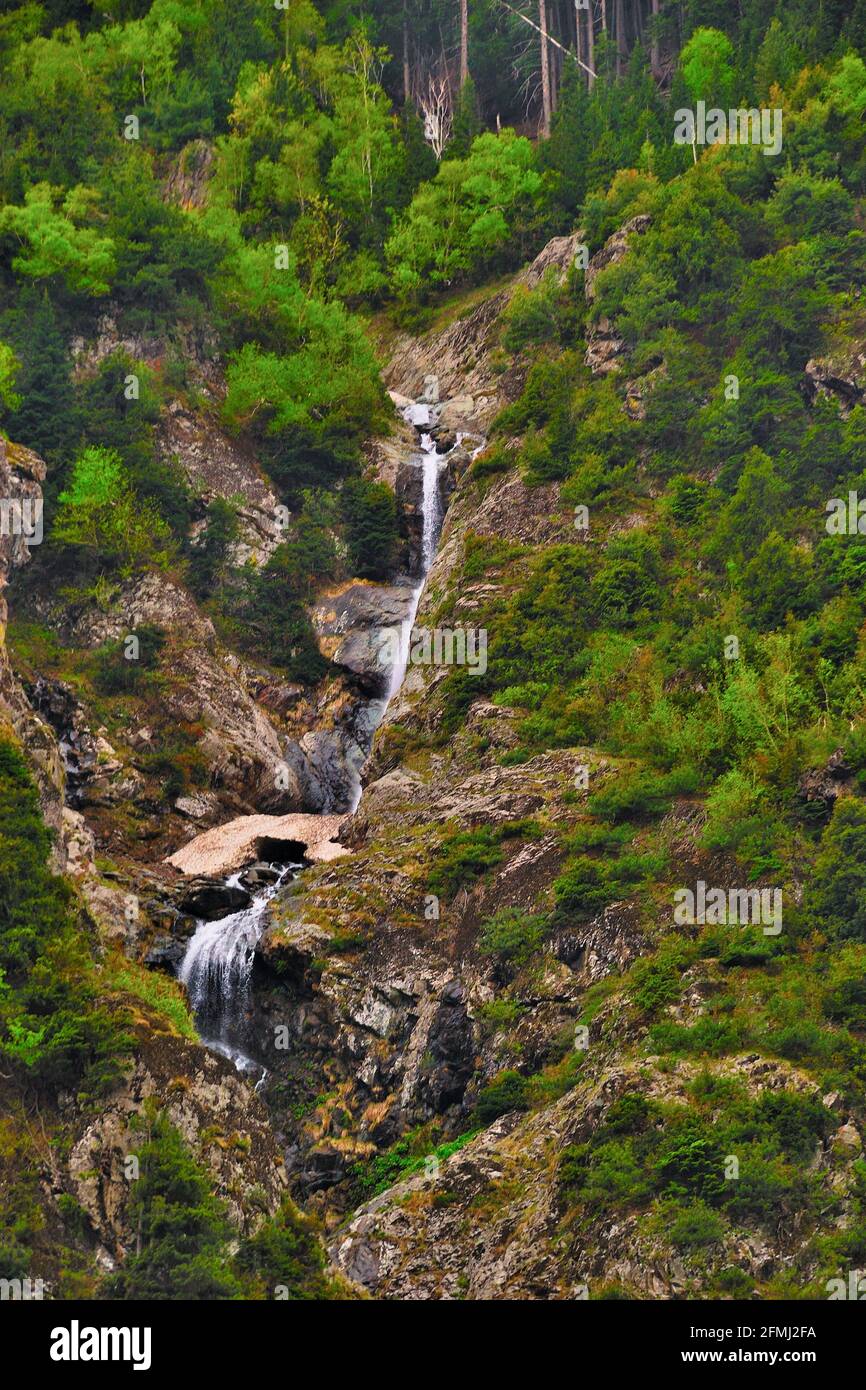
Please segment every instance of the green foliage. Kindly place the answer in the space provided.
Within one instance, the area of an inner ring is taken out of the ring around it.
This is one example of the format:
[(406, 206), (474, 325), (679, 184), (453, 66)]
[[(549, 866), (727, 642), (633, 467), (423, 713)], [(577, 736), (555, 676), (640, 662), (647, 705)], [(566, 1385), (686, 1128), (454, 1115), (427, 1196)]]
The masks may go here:
[(579, 855), (567, 861), (565, 870), (554, 882), (557, 920), (590, 916), (610, 903), (626, 897), (640, 884), (655, 876), (664, 867), (664, 857), (656, 854), (643, 854), (625, 852), (610, 859), (598, 859), (585, 855)]
[(215, 498), (207, 507), (204, 529), (192, 553), (189, 570), (189, 580), (191, 588), (202, 599), (215, 598), (219, 600), (224, 596), (229, 577), (232, 549), (239, 539), (240, 531), (237, 505), (223, 498)]
[(717, 1213), (702, 1202), (698, 1200), (679, 1211), (670, 1226), (669, 1237), (671, 1243), (676, 1249), (693, 1250), (717, 1244), (724, 1234), (724, 1226)]
[(123, 577), (149, 564), (164, 566), (169, 558), (170, 532), (153, 503), (136, 496), (129, 475), (116, 451), (90, 446), (75, 460), (68, 487), (61, 493), (52, 535), (55, 542), (89, 553), (96, 563), (114, 566)]
[(806, 904), (818, 926), (833, 937), (866, 942), (866, 805), (857, 798), (845, 797), (836, 801), (833, 817), (825, 833), (806, 896)]
[(552, 269), (547, 271), (536, 288), (531, 290), (521, 285), (516, 288), (502, 317), (504, 325), (503, 344), (510, 352), (520, 352), (529, 345), (556, 342), (564, 345), (573, 334), (575, 326), (574, 302), (569, 290), (560, 287), (557, 273)]
[(687, 89), (693, 101), (704, 100), (708, 106), (719, 106), (725, 109), (732, 103), (735, 76), (733, 66), (734, 48), (727, 36), (719, 30), (707, 27), (700, 27), (693, 33), (680, 54), (680, 62)]
[(254, 1296), (264, 1299), (272, 1298), (278, 1290), (279, 1298), (294, 1301), (337, 1299), (342, 1295), (340, 1289), (326, 1271), (325, 1251), (312, 1218), (301, 1214), (287, 1197), (275, 1215), (267, 1219), (255, 1234), (242, 1242), (235, 1258), (235, 1264), (241, 1275), (254, 1281)]
[(783, 1091), (763, 1093), (758, 1103), (757, 1116), (769, 1129), (776, 1139), (783, 1154), (794, 1159), (808, 1160), (814, 1153), (816, 1145), (830, 1133), (833, 1126), (833, 1117), (816, 1097)]
[(243, 649), (277, 667), (296, 679), (315, 681), (327, 671), (327, 662), (321, 655), (305, 604), (312, 596), (315, 584), (325, 582), (334, 569), (336, 556), (333, 538), (328, 526), (327, 508), (323, 513), (319, 500), (310, 495), (306, 499), (305, 510), (297, 520), (292, 538), (279, 544), (262, 568), (252, 570), (246, 575), (240, 605), (243, 628), (235, 634)]
[(478, 944), (480, 952), (485, 955), (492, 955), (503, 961), (518, 967), (524, 964), (539, 951), (543, 941), (545, 924), (544, 919), (518, 909), (504, 908), (482, 923), (479, 932)]
[(399, 535), (396, 498), (393, 491), (386, 483), (363, 479), (348, 479), (343, 486), (341, 494), (342, 513), (346, 529), (350, 565), (353, 573), (365, 578), (383, 580), (389, 577), (395, 563), (399, 541)]
[(425, 1169), (426, 1164), (431, 1157), (443, 1162), (473, 1139), (478, 1131), (474, 1128), (453, 1139), (431, 1148), (426, 1129), (407, 1134), (398, 1140), (384, 1153), (380, 1153), (354, 1165), (352, 1176), (365, 1199), (376, 1195), (399, 1182)]
[[(192, 503), (188, 484), (177, 462), (158, 456), (155, 436), (163, 400), (152, 370), (120, 350), (111, 354), (101, 362), (95, 374), (77, 382), (77, 407), (84, 443), (92, 447), (113, 451), (118, 455), (138, 497), (155, 509), (179, 542), (185, 537), (192, 518)], [(127, 400), (127, 386), (134, 376), (138, 395)]]
[(469, 830), (449, 829), (440, 843), (429, 877), (430, 887), (433, 893), (450, 898), (462, 887), (466, 887), (501, 863), (504, 857), (503, 840), (535, 837), (539, 832), (536, 823), (531, 821), (515, 821), (496, 826), (483, 825)]
[(7, 738), (0, 740), (0, 1010), (0, 1057), (23, 1086), (73, 1089), (90, 1096), (101, 1095), (116, 1082), (132, 1041), (122, 1032), (122, 1019), (99, 1002), (95, 978), (76, 904), (66, 881), (54, 875), (49, 866), (51, 839), (41, 817), (36, 790), (18, 750)]
[(71, 292), (88, 296), (100, 296), (108, 293), (115, 271), (114, 244), (110, 238), (102, 236), (92, 227), (80, 225), (97, 217), (97, 196), (93, 190), (80, 186), (70, 189), (66, 195), (42, 182), (28, 190), (23, 207), (6, 206), (0, 213), (0, 236), (14, 237), (24, 249), (12, 257), (12, 269), (31, 280), (61, 279)]
[(146, 1134), (138, 1148), (139, 1178), (131, 1186), (129, 1217), (138, 1234), (137, 1249), (127, 1257), (120, 1270), (105, 1281), (102, 1294), (110, 1299), (163, 1301), (177, 1298), (191, 1301), (235, 1299), (241, 1296), (240, 1283), (223, 1256), (231, 1231), (224, 1204), (212, 1194), (212, 1179), (191, 1155), (180, 1134), (163, 1115), (153, 1109), (148, 1113)]
[(15, 381), (16, 402), (7, 401), (4, 429), (13, 440), (25, 443), (36, 451), (50, 464), (56, 466), (67, 461), (79, 440), (80, 421), (71, 378), (71, 362), (58, 316), (50, 301), (32, 285), (21, 292), (16, 307), (3, 314), (3, 330), (20, 364)]
[(17, 409), (21, 403), (21, 397), (14, 392), (14, 383), (21, 365), (11, 347), (7, 344), (0, 342), (0, 407), (4, 412)]
[(661, 945), (652, 958), (638, 960), (632, 970), (632, 996), (637, 1006), (646, 1014), (653, 1015), (680, 998), (682, 990), (682, 970), (689, 958), (689, 948), (677, 938), (673, 938)]
[(404, 298), (509, 264), (522, 248), (532, 228), (542, 180), (534, 167), (531, 143), (507, 129), (497, 136), (488, 133), (477, 136), (465, 158), (445, 160), (432, 182), (422, 185), (387, 241), (385, 249), (396, 292)]
[(94, 657), (95, 668), (94, 683), (100, 692), (109, 695), (136, 693), (149, 684), (149, 677), (158, 670), (166, 636), (164, 630), (154, 624), (140, 624), (133, 635), (138, 641), (138, 656), (131, 656), (127, 638), (111, 641), (98, 648)]
[(698, 777), (696, 771), (690, 767), (682, 767), (664, 775), (641, 771), (614, 779), (590, 798), (589, 808), (594, 815), (616, 824), (626, 820), (656, 818), (669, 809), (675, 797), (693, 795), (698, 789)]
[(490, 1124), (501, 1115), (516, 1110), (528, 1109), (528, 1083), (526, 1078), (512, 1070), (505, 1070), (480, 1090), (476, 1102), (473, 1116), (478, 1125), (483, 1127)]

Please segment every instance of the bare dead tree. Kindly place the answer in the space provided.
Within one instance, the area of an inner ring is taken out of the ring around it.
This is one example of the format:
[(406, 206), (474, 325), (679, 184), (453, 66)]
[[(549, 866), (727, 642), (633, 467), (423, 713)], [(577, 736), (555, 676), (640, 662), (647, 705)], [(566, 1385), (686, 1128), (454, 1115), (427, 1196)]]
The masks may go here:
[[(506, 0), (499, 0), (500, 3), (514, 15), (541, 35), (547, 30), (522, 13)], [(564, 48), (557, 39), (552, 37), (548, 31), (547, 36), (548, 41), (577, 63), (582, 70), (590, 72), (593, 78), (597, 75), (588, 65), (578, 58), (576, 54), (569, 49)]]
[(424, 136), (439, 161), (451, 136), (453, 121), (453, 101), (451, 85), (447, 72), (435, 74), (429, 74), (422, 86), (416, 87), (415, 103), (423, 122)]

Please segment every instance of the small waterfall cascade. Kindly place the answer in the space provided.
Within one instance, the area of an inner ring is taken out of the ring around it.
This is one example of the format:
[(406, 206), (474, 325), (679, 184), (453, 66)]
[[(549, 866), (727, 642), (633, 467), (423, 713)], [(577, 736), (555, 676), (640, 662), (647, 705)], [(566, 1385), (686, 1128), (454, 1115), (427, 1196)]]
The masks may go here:
[[(424, 431), (424, 426), (431, 424), (430, 407), (422, 403), (414, 403), (403, 410), (404, 419), (418, 430), (420, 437), (418, 450), (411, 461), (422, 470), (422, 495), (421, 510), (422, 528), (420, 562), (420, 576), (412, 588), (406, 616), (400, 626), (396, 660), (392, 663), (385, 695), (369, 704), (367, 712), (367, 731), (370, 744), (390, 702), (399, 691), (406, 673), (414, 624), (427, 575), (435, 558), (443, 517), (440, 477), (447, 455), (439, 454), (432, 436)], [(361, 768), (359, 763), (350, 812), (357, 810), (362, 795)]]
[[(286, 866), (272, 866), (276, 874), (274, 881), (255, 893), (249, 905), (238, 911), (214, 921), (200, 920), (190, 941), (178, 973), (188, 992), (200, 1038), (205, 1045), (232, 1060), (241, 1072), (263, 1071), (260, 1081), (264, 1079), (265, 1070), (242, 1050), (246, 1040), (248, 1007), (255, 948), (266, 926), (268, 905), (283, 883), (297, 874), (303, 866), (294, 864)], [(227, 879), (228, 886), (239, 886), (242, 875), (238, 872)]]
[(427, 575), (435, 557), (442, 521), (442, 508), (440, 492), (440, 476), (442, 456), (437, 453), (434, 441), (428, 433), (421, 434), (419, 461), (423, 470), (421, 564), (420, 578), (412, 593), (412, 599), (407, 616), (401, 626), (399, 656), (392, 668), (382, 712), (383, 716), (389, 702), (398, 692), (405, 676), (414, 623)]
[[(267, 1069), (248, 1055), (250, 1046), (248, 1019), (255, 948), (267, 925), (269, 904), (283, 883), (297, 874), (303, 865), (273, 866), (279, 872), (272, 883), (255, 890), (249, 906), (215, 921), (199, 920), (177, 974), (187, 989), (201, 1040), (209, 1048), (231, 1059), (239, 1071), (259, 1074), (257, 1089), (267, 1077)], [(422, 469), (422, 520), (420, 576), (413, 585), (405, 619), (401, 624), (397, 657), (391, 669), (385, 695), (369, 703), (365, 712), (370, 742), (390, 702), (401, 687), (407, 669), (413, 628), (427, 575), (435, 557), (442, 523), (440, 476), (446, 456), (437, 453), (435, 441), (423, 428), (434, 423), (429, 405), (418, 402), (404, 408), (404, 417), (419, 433), (419, 448), (409, 461)], [(360, 764), (350, 810), (354, 813), (362, 797)], [(237, 886), (242, 879), (240, 872), (227, 879), (228, 886)]]

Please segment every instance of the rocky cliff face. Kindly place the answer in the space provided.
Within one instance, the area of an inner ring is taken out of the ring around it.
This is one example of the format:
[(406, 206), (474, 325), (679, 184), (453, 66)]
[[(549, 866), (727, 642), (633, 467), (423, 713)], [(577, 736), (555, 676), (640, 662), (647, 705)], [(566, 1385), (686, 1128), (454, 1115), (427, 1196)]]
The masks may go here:
[[(653, 1101), (672, 1105), (685, 1101), (700, 1069), (683, 1064), (674, 1075), (651, 1075), (647, 1066), (620, 1066), (611, 1049), (594, 1075), (561, 1099), (533, 1115), (506, 1114), (448, 1158), (383, 1192), (356, 1212), (331, 1241), (332, 1258), (351, 1279), (378, 1297), (405, 1299), (579, 1299), (607, 1290), (628, 1290), (631, 1296), (659, 1299), (702, 1297), (703, 1279), (670, 1246), (663, 1232), (647, 1232), (633, 1215), (620, 1220), (607, 1214), (579, 1225), (569, 1217), (562, 1176), (563, 1160), (570, 1146), (584, 1144), (601, 1131), (617, 1099), (638, 1089)], [(793, 1262), (802, 1241), (794, 1228), (765, 1237), (732, 1238), (718, 1257), (756, 1282)], [(815, 1088), (795, 1068), (751, 1056), (735, 1057), (713, 1072), (741, 1080), (751, 1096), (780, 1091), (809, 1095)], [(828, 1177), (840, 1158), (829, 1150), (816, 1154), (813, 1169)], [(857, 1153), (856, 1135), (847, 1134), (840, 1140), (843, 1154), (851, 1161)]]
[[(0, 1183), (12, 1204), (25, 1199), (33, 1232), (30, 1277), (43, 1279), (50, 1297), (80, 1294), (96, 1276), (114, 1270), (135, 1247), (135, 1229), (128, 1209), (135, 1173), (129, 1162), (147, 1129), (148, 1106), (158, 1104), (211, 1176), (239, 1234), (249, 1234), (278, 1207), (287, 1187), (287, 1168), (261, 1100), (228, 1060), (214, 1055), (117, 980), (118, 946), (136, 955), (138, 935), (162, 920), (183, 921), (183, 904), (172, 908), (169, 884), (139, 861), (112, 873), (97, 865), (96, 830), (103, 854), (107, 843), (124, 843), (123, 808), (142, 794), (144, 779), (89, 723), (90, 717), (68, 685), (15, 671), (6, 642), (7, 586), (14, 572), (32, 559), (25, 532), (32, 531), (47, 467), (35, 454), (0, 437), (0, 723), (23, 746), (37, 781), (44, 820), (56, 832), (55, 867), (69, 876), (80, 896), (83, 932), (97, 935), (106, 965), (106, 994), (127, 1010), (134, 1037), (134, 1060), (98, 1110), (61, 1091), (54, 1105), (44, 1099), (38, 1127), (30, 1126), (9, 1076), (0, 1076), (4, 1137)], [(231, 767), (232, 751), (240, 758), (239, 769), (266, 766), (281, 755), (276, 733), (214, 650), (213, 631), (185, 594), (154, 575), (129, 589), (113, 613), (80, 621), (73, 638), (82, 648), (156, 618), (185, 633), (188, 688), (199, 703), (214, 697), (214, 764)], [(66, 1263), (73, 1226), (74, 1262), (84, 1262), (89, 1272), (80, 1286)], [(187, 718), (192, 711), (178, 705), (173, 716)], [(250, 740), (250, 730), (259, 730), (258, 743)], [(236, 743), (225, 737), (234, 728)]]
[[(499, 983), (494, 965), (477, 950), (477, 925), (500, 907), (530, 910), (545, 899), (562, 859), (558, 836), (543, 827), (565, 829), (579, 811), (572, 785), (576, 753), (544, 755), (521, 767), (502, 767), (501, 758), (513, 744), (509, 713), (479, 698), (445, 739), (437, 690), (444, 669), (413, 664), (388, 708), (366, 770), (362, 804), (340, 833), (353, 852), (345, 860), (309, 874), (276, 904), (258, 950), (255, 1003), (258, 1049), (274, 1072), (267, 1095), (287, 1139), (292, 1180), (314, 1206), (344, 1212), (357, 1198), (356, 1165), (420, 1126), (451, 1135), (466, 1127), (478, 1089), (502, 1068), (504, 1038), (483, 1021), (485, 1008), (495, 1001)], [(449, 604), (449, 622), (469, 625), (484, 582), (465, 584), (461, 572), (467, 535), (542, 546), (573, 537), (573, 520), (554, 485), (530, 490), (513, 471), (482, 487), (465, 471), (456, 476), (436, 557), (428, 578), (415, 623), (433, 626), (442, 607)], [(428, 342), (400, 346), (386, 379), (439, 396), (468, 378), (480, 394), (429, 401), (460, 428), (488, 426), (492, 405), (504, 405), (523, 377), (496, 381), (495, 399), (479, 389), (494, 380), (489, 360), (499, 340), (499, 315), (511, 296), (506, 292)], [(638, 934), (628, 935), (629, 912), (611, 912), (578, 939), (564, 931), (552, 946), (543, 979), (531, 982), (515, 1045), (536, 1065), (551, 1059), (574, 1018), (581, 990), (613, 964), (624, 966), (640, 947)], [(428, 889), (441, 843), (453, 833), (487, 827), (502, 836), (503, 858), (489, 879), (446, 902)], [(534, 285), (549, 264), (565, 275), (574, 257), (575, 238), (555, 243), (525, 275)], [(406, 741), (432, 745), (431, 755), (403, 763), (400, 752)], [(280, 1052), (273, 1042), (280, 1024), (288, 1027), (292, 1045)], [(584, 751), (600, 776), (605, 764)]]
[(37, 525), (40, 538), (42, 530), (42, 485), (47, 467), (38, 456), (0, 436), (0, 609), (0, 716), (29, 747), (40, 790), (42, 809), (47, 823), (56, 830), (61, 826), (63, 774), (60, 756), (50, 728), (33, 710), (12, 667), (5, 639), (8, 619), (7, 588), (14, 571), (29, 563), (32, 552), (24, 530)]

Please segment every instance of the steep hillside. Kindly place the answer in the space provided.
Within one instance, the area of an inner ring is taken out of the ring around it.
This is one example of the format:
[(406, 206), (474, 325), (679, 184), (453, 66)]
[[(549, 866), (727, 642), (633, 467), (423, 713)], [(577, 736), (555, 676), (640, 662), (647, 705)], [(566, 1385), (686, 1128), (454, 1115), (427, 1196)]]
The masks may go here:
[(866, 552), (862, 503), (866, 433), (866, 6), (834, 0), (629, 0), (442, 7), (156, 0), (51, 0), (3, 7), (0, 42), (0, 1298), (28, 1279), (50, 1300), (180, 1302), (510, 1300), (834, 1300), (866, 1262)]

